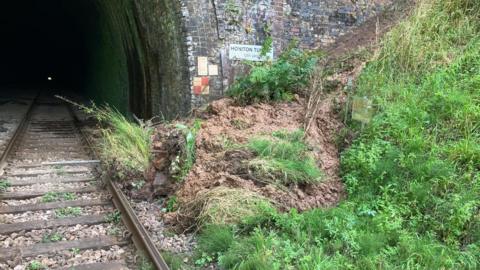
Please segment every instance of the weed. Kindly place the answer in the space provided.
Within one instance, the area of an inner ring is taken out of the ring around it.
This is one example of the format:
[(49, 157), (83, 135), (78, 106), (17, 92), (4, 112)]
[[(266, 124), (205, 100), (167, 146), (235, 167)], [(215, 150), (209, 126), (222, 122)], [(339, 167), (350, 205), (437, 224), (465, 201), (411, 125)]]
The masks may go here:
[(133, 189), (138, 191), (139, 190), (145, 185), (145, 181), (143, 180), (136, 180), (138, 181), (133, 181), (131, 184), (133, 188)]
[(298, 131), (292, 132), (278, 131), (273, 133), (271, 138), (255, 138), (250, 140), (247, 147), (259, 157), (249, 162), (249, 166), (253, 171), (253, 176), (263, 181), (272, 181), (284, 184), (299, 183), (311, 183), (318, 182), (322, 179), (322, 174), (317, 165), (307, 146), (303, 141), (303, 131)]
[(121, 231), (120, 228), (116, 227), (111, 227), (113, 228), (109, 228), (107, 231), (107, 233), (108, 235), (119, 236)]
[(100, 154), (103, 159), (109, 166), (113, 167), (120, 178), (126, 175), (142, 175), (149, 165), (152, 158), (151, 147), (151, 136), (154, 130), (149, 123), (135, 118), (136, 122), (131, 121), (125, 116), (121, 114), (118, 110), (107, 105), (99, 107), (94, 104), (89, 107), (75, 103), (65, 98), (57, 96), (56, 97), (73, 104), (77, 106), (88, 114), (92, 115), (105, 126), (101, 129), (102, 137), (102, 142), (100, 148)]
[(176, 127), (177, 129), (181, 130), (185, 137), (185, 145), (180, 155), (176, 161), (172, 162), (172, 168), (174, 168), (173, 172), (174, 176), (177, 181), (182, 181), (186, 176), (189, 172), (193, 165), (195, 161), (196, 141), (196, 136), (201, 127), (201, 120), (195, 120), (192, 127), (189, 127), (181, 124), (177, 124)]
[(310, 74), (313, 71), (317, 61), (317, 56), (311, 54), (305, 53), (300, 50), (295, 48), (297, 44), (293, 44), (274, 62), (270, 62), (250, 63), (250, 72), (247, 76), (239, 78), (230, 88), (228, 93), (237, 103), (244, 104), (249, 104), (259, 102), (272, 102), (290, 100), (296, 92), (307, 85)]
[(55, 210), (55, 215), (59, 218), (67, 217), (71, 217), (80, 216), (82, 213), (82, 209), (79, 207), (67, 207), (65, 208), (60, 208)]
[(42, 196), (42, 202), (48, 202), (63, 201), (67, 201), (74, 200), (78, 197), (73, 193), (69, 192), (48, 192)]
[(188, 269), (183, 261), (182, 257), (178, 255), (171, 252), (166, 251), (162, 251), (161, 254), (166, 263), (169, 267), (172, 270), (181, 270)]
[(121, 212), (118, 210), (116, 210), (111, 213), (107, 214), (106, 219), (106, 221), (112, 223), (116, 224), (120, 223), (121, 219)]
[(60, 233), (56, 232), (53, 232), (49, 234), (45, 234), (42, 238), (42, 243), (51, 243), (61, 241), (63, 237)]
[(28, 270), (37, 270), (46, 269), (46, 267), (39, 262), (34, 260), (35, 261), (31, 261), (27, 267)]
[(234, 236), (234, 232), (232, 227), (223, 225), (207, 225), (202, 231), (198, 240), (198, 245), (199, 255), (197, 261), (203, 265), (212, 261), (206, 260), (206, 257), (211, 258), (217, 258), (223, 253), (227, 251), (233, 244), (235, 240)]
[(170, 197), (166, 203), (165, 211), (168, 212), (173, 212), (177, 210), (178, 206), (177, 196), (173, 195), (175, 196)]
[(5, 192), (7, 189), (8, 188), (12, 185), (11, 184), (9, 181), (5, 180), (0, 180), (0, 192)]
[(143, 254), (138, 254), (137, 257), (138, 258), (137, 265), (139, 270), (154, 270), (155, 268), (148, 258)]
[(78, 248), (71, 248), (70, 251), (73, 255), (78, 255), (80, 253), (80, 249)]

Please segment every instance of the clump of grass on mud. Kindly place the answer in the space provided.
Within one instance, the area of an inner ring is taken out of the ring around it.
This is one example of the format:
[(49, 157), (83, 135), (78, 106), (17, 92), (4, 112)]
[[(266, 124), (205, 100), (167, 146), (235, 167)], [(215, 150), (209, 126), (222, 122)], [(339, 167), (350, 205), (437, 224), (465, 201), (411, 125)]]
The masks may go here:
[(271, 137), (261, 137), (251, 139), (248, 144), (248, 148), (258, 156), (249, 162), (249, 167), (253, 172), (253, 176), (261, 181), (276, 182), (283, 184), (302, 183), (315, 183), (321, 181), (322, 177), (322, 173), (318, 167), (314, 158), (308, 148), (303, 139), (304, 135), (303, 131), (299, 130), (294, 132), (278, 131), (273, 133)]
[(8, 188), (11, 186), (10, 182), (7, 180), (2, 180), (4, 179), (0, 180), (0, 192), (5, 192), (7, 189)]
[(224, 187), (220, 186), (197, 194), (195, 199), (180, 206), (178, 211), (179, 215), (186, 217), (186, 220), (193, 221), (197, 228), (201, 228), (207, 224), (216, 224), (216, 225), (237, 223), (245, 218), (261, 214), (266, 209), (271, 207), (270, 202), (262, 196), (248, 190)]

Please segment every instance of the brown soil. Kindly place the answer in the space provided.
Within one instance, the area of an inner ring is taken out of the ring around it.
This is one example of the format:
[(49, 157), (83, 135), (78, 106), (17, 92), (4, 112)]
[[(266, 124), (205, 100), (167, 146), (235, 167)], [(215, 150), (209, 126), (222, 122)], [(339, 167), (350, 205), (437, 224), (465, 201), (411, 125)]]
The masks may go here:
[(225, 150), (224, 143), (245, 144), (249, 138), (263, 134), (269, 134), (274, 131), (281, 130), (293, 131), (303, 127), (304, 107), (304, 100), (298, 99), (294, 102), (278, 104), (260, 104), (243, 107), (235, 106), (230, 99), (222, 99), (211, 103), (209, 110), (211, 114), (203, 121), (201, 129), (197, 136), (197, 161), (177, 193), (180, 202), (187, 202), (193, 199), (199, 191), (219, 186), (243, 188), (256, 192), (270, 199), (283, 209), (296, 208), (300, 210), (304, 210), (315, 207), (321, 207), (333, 205), (339, 201), (343, 193), (343, 186), (338, 177), (339, 157), (337, 149), (334, 143), (336, 134), (342, 126), (329, 105), (319, 112), (317, 119), (317, 125), (321, 125), (321, 128), (312, 128), (310, 133), (309, 140), (315, 148), (315, 153), (318, 159), (320, 168), (326, 173), (325, 180), (321, 184), (285, 187), (281, 188), (275, 185), (258, 182), (250, 177), (243, 163), (254, 156), (247, 151), (239, 150)]

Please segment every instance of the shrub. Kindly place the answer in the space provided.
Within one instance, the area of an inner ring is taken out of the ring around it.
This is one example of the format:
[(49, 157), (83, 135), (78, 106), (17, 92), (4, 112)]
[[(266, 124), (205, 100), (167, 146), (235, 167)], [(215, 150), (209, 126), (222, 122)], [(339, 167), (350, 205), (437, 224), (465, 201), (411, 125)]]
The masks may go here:
[(172, 172), (174, 176), (178, 181), (182, 181), (188, 174), (193, 166), (195, 162), (196, 156), (196, 140), (197, 134), (201, 127), (201, 120), (195, 120), (191, 128), (185, 125), (179, 124), (175, 125), (177, 129), (181, 130), (185, 137), (185, 144), (177, 160), (173, 162), (172, 167)]
[(290, 100), (294, 94), (303, 88), (308, 84), (308, 80), (315, 67), (318, 57), (312, 54), (303, 52), (295, 47), (295, 45), (291, 45), (285, 52), (283, 52), (275, 62), (271, 62), (249, 63), (250, 67), (249, 74), (236, 80), (227, 93), (231, 97), (237, 102), (241, 104), (251, 104), (257, 102), (270, 102)]

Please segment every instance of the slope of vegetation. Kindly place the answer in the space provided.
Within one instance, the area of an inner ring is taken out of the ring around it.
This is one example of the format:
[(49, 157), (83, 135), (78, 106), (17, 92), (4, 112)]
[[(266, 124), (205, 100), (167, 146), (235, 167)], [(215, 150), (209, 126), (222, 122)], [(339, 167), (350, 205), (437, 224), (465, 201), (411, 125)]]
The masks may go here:
[[(480, 30), (480, 2), (471, 0), (422, 0), (409, 19), (402, 23), (386, 36), (378, 55), (368, 65), (359, 79), (357, 94), (371, 97), (377, 108), (377, 113), (370, 124), (360, 131), (360, 135), (342, 157), (342, 175), (349, 193), (348, 199), (334, 209), (317, 209), (301, 213), (293, 210), (289, 213), (280, 213), (272, 208), (263, 210), (261, 215), (247, 218), (233, 227), (203, 230), (200, 241), (200, 253), (214, 258), (222, 268), (230, 269), (480, 269)], [(220, 239), (231, 239), (223, 245), (212, 245)], [(217, 246), (214, 250), (205, 247)]]

